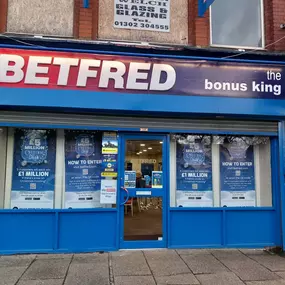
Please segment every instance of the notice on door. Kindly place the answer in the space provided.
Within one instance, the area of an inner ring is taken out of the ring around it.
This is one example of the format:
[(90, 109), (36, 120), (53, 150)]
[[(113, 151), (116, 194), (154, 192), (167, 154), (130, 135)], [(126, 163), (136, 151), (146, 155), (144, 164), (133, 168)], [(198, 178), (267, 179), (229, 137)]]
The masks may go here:
[(114, 0), (114, 28), (132, 29), (147, 30), (151, 31), (168, 32), (170, 31), (170, 0)]

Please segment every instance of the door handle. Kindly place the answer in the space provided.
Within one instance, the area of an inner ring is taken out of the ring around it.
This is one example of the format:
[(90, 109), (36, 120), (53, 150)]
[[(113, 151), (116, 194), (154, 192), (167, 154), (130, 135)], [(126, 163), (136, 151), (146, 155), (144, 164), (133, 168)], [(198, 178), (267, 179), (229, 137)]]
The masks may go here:
[(129, 199), (129, 191), (127, 190), (128, 189), (122, 186), (121, 189), (125, 191), (127, 195), (127, 197), (125, 201), (120, 204), (121, 206), (126, 204)]

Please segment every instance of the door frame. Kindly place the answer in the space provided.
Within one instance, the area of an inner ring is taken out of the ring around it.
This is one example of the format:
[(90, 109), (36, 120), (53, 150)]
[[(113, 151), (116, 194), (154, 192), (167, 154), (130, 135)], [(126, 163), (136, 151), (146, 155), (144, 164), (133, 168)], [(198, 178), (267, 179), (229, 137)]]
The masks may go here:
[[(169, 200), (169, 175), (167, 175), (169, 172), (169, 167), (168, 163), (169, 159), (169, 142), (167, 134), (139, 133), (119, 133), (119, 152), (118, 161), (119, 165), (118, 172), (118, 193), (117, 197), (118, 213), (119, 241), (119, 249), (153, 248), (166, 248), (168, 243), (168, 222)], [(163, 189), (152, 189), (154, 190), (151, 196), (158, 197), (158, 191), (161, 191), (162, 203), (162, 240), (154, 240), (152, 241), (148, 240), (126, 241), (124, 239), (124, 205), (121, 204), (124, 202), (124, 196), (125, 191), (120, 187), (124, 187), (125, 156), (126, 146), (126, 140), (159, 140), (163, 142), (162, 147), (162, 158), (163, 180)]]

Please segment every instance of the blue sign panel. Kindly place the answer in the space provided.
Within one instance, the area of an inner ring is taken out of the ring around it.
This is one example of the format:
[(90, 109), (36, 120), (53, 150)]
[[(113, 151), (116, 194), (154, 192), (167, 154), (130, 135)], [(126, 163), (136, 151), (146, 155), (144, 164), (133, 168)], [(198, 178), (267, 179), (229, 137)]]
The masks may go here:
[(14, 136), (14, 152), (12, 186), (12, 190), (19, 191), (54, 191), (55, 177), (56, 138), (54, 130), (44, 130), (22, 129), (16, 129)]
[(220, 180), (221, 194), (222, 206), (255, 206), (255, 182), (254, 159), (254, 148), (251, 144), (250, 146), (245, 143), (240, 138), (240, 141), (233, 143), (225, 144), (220, 147)]
[(65, 192), (71, 192), (94, 191), (100, 190), (101, 182), (101, 166), (102, 162), (101, 149), (101, 143), (102, 139), (101, 133), (83, 132), (70, 131), (66, 131), (65, 134)]
[(181, 143), (177, 142), (176, 147), (176, 183), (177, 187), (176, 198), (178, 206), (212, 206), (213, 201), (212, 186), (212, 157), (211, 144), (205, 144), (199, 139), (194, 139), (187, 142)]

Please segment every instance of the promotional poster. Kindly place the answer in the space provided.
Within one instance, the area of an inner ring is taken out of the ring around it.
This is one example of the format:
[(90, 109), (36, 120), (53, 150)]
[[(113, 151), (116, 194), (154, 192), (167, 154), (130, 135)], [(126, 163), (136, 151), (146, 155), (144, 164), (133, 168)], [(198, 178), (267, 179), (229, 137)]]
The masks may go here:
[(102, 146), (102, 154), (118, 154), (118, 146), (117, 133), (115, 132), (105, 132), (103, 133)]
[(65, 208), (89, 208), (100, 207), (101, 174), (102, 157), (101, 152), (101, 145), (102, 141), (101, 137), (101, 133), (85, 131), (65, 131)]
[(15, 129), (14, 138), (13, 174), (12, 178), (11, 205), (11, 209), (20, 208), (53, 208), (54, 202), (55, 174), (56, 141), (56, 134), (54, 130)]
[(161, 171), (152, 171), (152, 188), (163, 188), (163, 172)]
[(210, 207), (213, 205), (212, 178), (212, 158), (211, 143), (195, 136), (189, 136), (183, 140), (178, 140), (176, 146), (176, 167), (177, 187), (176, 198), (178, 207)]
[(125, 171), (125, 172), (124, 186), (127, 188), (136, 188), (136, 171)]
[(241, 138), (234, 142), (225, 144), (220, 146), (220, 172), (221, 202), (221, 207), (228, 206), (255, 206), (256, 204), (255, 182), (254, 161), (254, 150), (252, 144), (251, 146), (247, 145)]

